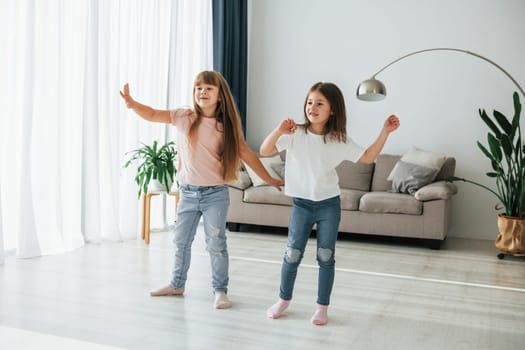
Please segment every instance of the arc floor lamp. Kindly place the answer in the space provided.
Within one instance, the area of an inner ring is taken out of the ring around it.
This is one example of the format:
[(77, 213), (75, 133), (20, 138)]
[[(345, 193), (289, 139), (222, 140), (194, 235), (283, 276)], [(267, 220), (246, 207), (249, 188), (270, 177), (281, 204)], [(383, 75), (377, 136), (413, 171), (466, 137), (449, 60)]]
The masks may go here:
[(477, 57), (493, 65), (505, 74), (516, 86), (525, 98), (525, 93), (523, 89), (509, 73), (499, 65), (493, 61), (479, 54), (466, 50), (454, 48), (431, 48), (429, 49), (425, 49), (412, 52), (400, 57), (383, 67), (370, 78), (359, 84), (356, 95), (358, 99), (365, 101), (378, 101), (384, 99), (387, 93), (385, 85), (380, 81), (376, 79), (376, 76), (395, 63), (413, 55), (431, 51), (453, 51), (463, 53)]

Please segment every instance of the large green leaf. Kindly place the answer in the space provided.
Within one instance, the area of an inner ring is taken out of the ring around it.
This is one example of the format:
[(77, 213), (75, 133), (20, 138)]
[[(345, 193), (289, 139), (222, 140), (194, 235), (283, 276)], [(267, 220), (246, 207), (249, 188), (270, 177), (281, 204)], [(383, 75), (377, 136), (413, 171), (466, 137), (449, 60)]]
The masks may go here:
[(485, 155), (487, 157), (491, 160), (494, 161), (495, 159), (491, 153), (485, 148), (485, 146), (478, 141), (477, 142), (478, 148), (480, 148), (480, 149)]
[(512, 132), (512, 126), (510, 122), (508, 121), (507, 117), (498, 111), (496, 110), (494, 110), (493, 114), (496, 120), (500, 126), (504, 133), (509, 134)]
[(504, 152), (506, 157), (512, 157), (513, 155), (513, 147), (512, 143), (507, 134), (502, 134), (501, 139), (501, 146)]
[(513, 100), (515, 115), (514, 113), (514, 118), (517, 118), (519, 121), (519, 117), (521, 113), (521, 105), (519, 95), (517, 92), (514, 92), (513, 95)]
[(493, 123), (486, 113), (485, 110), (479, 110), (479, 114), (481, 118), (487, 125), (492, 131), (495, 134), (496, 138), (499, 138), (501, 134), (501, 132), (494, 122)]
[(490, 133), (487, 136), (489, 147), (492, 154), (494, 158), (497, 162), (500, 162), (502, 158), (502, 153), (498, 139), (496, 139), (494, 135)]

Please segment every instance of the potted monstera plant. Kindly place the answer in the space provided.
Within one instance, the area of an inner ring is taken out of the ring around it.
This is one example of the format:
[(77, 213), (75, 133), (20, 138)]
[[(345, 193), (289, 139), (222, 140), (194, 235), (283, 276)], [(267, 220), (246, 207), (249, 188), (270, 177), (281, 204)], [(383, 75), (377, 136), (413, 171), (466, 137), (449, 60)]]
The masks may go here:
[(165, 190), (169, 192), (170, 188), (174, 181), (174, 177), (176, 174), (175, 159), (177, 152), (174, 141), (170, 141), (159, 147), (157, 139), (151, 145), (141, 144), (144, 146), (126, 153), (129, 154), (129, 158), (123, 166), (127, 168), (131, 164), (137, 161), (138, 165), (135, 180), (138, 186), (138, 198), (142, 194), (148, 193), (148, 189), (153, 183), (158, 181), (161, 187), (155, 190)]
[(498, 111), (493, 110), (493, 118), (489, 117), (484, 109), (479, 111), (480, 116), (489, 129), (487, 139), (488, 147), (478, 141), (477, 144), (482, 153), (489, 159), (492, 168), (486, 175), (495, 180), (495, 189), (467, 179), (453, 176), (450, 181), (464, 181), (478, 186), (487, 190), (496, 196), (499, 201), (496, 209), (504, 211), (498, 215), (498, 225), (499, 233), (494, 245), (502, 252), (498, 256), (501, 260), (506, 253), (511, 254), (525, 254), (525, 147), (521, 132), (520, 122), (521, 106), (519, 95), (516, 91), (513, 95), (514, 111), (514, 116), (510, 119)]

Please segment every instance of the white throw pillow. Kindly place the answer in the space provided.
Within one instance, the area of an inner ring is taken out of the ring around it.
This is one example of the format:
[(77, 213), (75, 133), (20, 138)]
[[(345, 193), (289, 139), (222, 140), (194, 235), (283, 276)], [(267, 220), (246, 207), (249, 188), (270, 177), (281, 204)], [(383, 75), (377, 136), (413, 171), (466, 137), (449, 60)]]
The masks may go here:
[[(261, 162), (270, 175), (275, 178), (281, 178), (272, 168), (272, 164), (283, 163), (279, 154), (271, 157), (263, 157), (259, 158)], [(252, 182), (254, 187), (269, 185), (262, 179), (244, 162), (245, 167)]]
[(237, 178), (234, 180), (227, 183), (228, 186), (236, 188), (240, 190), (243, 190), (249, 187), (252, 183), (247, 171), (243, 171), (239, 170), (237, 173)]
[(447, 156), (443, 154), (435, 152), (423, 150), (414, 146), (400, 159), (404, 162), (435, 169), (439, 171), (445, 162), (447, 158)]

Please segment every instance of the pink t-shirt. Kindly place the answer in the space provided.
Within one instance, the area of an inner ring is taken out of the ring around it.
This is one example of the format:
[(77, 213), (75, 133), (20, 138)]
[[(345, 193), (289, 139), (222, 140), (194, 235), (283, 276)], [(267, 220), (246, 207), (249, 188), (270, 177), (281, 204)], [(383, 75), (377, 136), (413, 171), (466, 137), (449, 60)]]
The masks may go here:
[(185, 184), (197, 186), (213, 186), (225, 184), (223, 173), (223, 167), (221, 161), (221, 156), (223, 149), (223, 133), (222, 125), (217, 123), (215, 118), (202, 118), (197, 131), (194, 154), (192, 154), (189, 144), (188, 136), (190, 127), (193, 120), (195, 120), (195, 114), (192, 109), (177, 109), (170, 111), (171, 122), (176, 128), (177, 140), (176, 140), (179, 162), (177, 169), (177, 179), (180, 184)]

